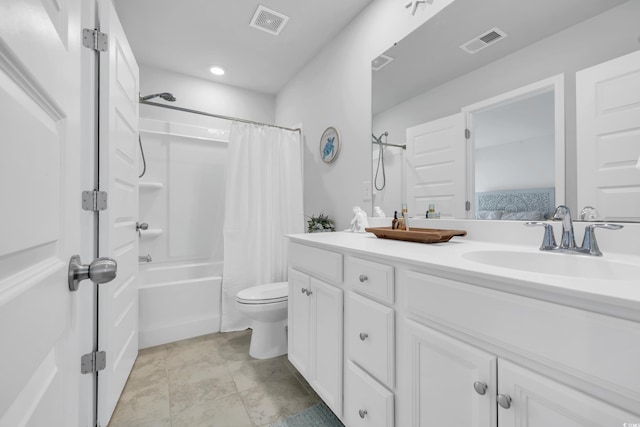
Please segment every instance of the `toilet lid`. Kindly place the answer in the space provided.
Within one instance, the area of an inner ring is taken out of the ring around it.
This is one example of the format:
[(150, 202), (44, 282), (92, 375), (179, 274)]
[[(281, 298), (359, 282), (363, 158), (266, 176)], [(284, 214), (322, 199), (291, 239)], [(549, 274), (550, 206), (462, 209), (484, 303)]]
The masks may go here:
[(256, 286), (242, 290), (236, 296), (237, 301), (247, 304), (257, 304), (272, 303), (286, 301), (288, 297), (288, 282), (279, 282), (275, 283), (272, 283)]

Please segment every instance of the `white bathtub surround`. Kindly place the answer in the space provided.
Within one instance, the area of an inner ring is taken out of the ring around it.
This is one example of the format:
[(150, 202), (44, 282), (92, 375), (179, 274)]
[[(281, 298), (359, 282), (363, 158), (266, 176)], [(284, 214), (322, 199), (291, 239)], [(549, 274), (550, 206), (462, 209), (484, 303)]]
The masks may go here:
[(251, 325), (249, 319), (238, 311), (236, 305), (236, 295), (240, 290), (262, 284), (284, 281), (287, 277), (287, 241), (284, 234), (304, 232), (304, 218), (302, 200), (301, 139), (299, 133), (266, 126), (259, 126), (233, 122), (231, 129), (226, 181), (225, 216), (223, 229), (224, 239), (224, 279), (222, 289), (222, 312), (221, 331), (241, 330)]
[(221, 136), (211, 132), (211, 127), (195, 126), (177, 122), (141, 118), (140, 128), (147, 164), (146, 174), (139, 181), (139, 220), (150, 225), (139, 240), (139, 256), (151, 256), (151, 262), (140, 262), (138, 282), (139, 294), (139, 346), (143, 348), (219, 331), (221, 278), (222, 274), (222, 227), (224, 208), (220, 201), (224, 200), (227, 141)]

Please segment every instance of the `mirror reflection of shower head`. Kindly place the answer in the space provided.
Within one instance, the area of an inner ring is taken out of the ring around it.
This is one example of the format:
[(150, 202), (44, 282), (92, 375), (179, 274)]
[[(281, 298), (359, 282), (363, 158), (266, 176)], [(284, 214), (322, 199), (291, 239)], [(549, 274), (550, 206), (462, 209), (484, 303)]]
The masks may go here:
[(176, 99), (173, 94), (166, 92), (162, 92), (164, 93), (160, 93), (144, 96), (145, 97), (140, 96), (140, 100), (144, 101), (158, 97), (162, 98), (163, 100), (172, 102), (176, 101)]

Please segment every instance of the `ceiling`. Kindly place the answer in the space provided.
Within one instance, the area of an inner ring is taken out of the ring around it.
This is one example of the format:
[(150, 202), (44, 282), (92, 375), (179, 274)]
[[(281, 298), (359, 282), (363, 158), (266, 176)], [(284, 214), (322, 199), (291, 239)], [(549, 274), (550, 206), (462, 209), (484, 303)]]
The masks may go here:
[[(273, 0), (114, 0), (115, 7), (138, 63), (212, 81), (270, 94), (275, 94), (361, 11), (369, 4), (372, 0), (325, 0), (321, 1)], [(260, 4), (290, 18), (278, 36), (250, 27), (249, 23)], [(210, 74), (209, 67), (219, 65), (226, 69), (226, 75), (219, 77)]]
[[(373, 113), (376, 114), (430, 89), (436, 87), (514, 52), (627, 1), (623, 0), (546, 0), (530, 1), (498, 0), (456, 0), (431, 19), (384, 53), (395, 59), (381, 70), (373, 72)], [(472, 55), (463, 51), (459, 46), (484, 33), (496, 26), (507, 33), (507, 37)]]

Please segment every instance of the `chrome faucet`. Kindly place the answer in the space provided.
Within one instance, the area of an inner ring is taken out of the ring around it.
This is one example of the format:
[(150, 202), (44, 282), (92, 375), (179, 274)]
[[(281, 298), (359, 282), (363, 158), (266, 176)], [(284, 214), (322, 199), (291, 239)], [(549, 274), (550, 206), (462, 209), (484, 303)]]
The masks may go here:
[(595, 228), (602, 228), (612, 230), (617, 230), (623, 228), (623, 225), (605, 223), (591, 224), (586, 227), (582, 244), (580, 247), (576, 247), (573, 223), (570, 210), (567, 206), (561, 205), (556, 208), (553, 219), (562, 221), (562, 236), (560, 245), (557, 246), (551, 224), (544, 222), (526, 222), (525, 226), (545, 226), (545, 232), (540, 250), (549, 251), (554, 251), (577, 254), (585, 254), (595, 256), (602, 256), (597, 243), (595, 233)]
[(575, 237), (572, 219), (570, 210), (566, 205), (561, 205), (556, 208), (553, 218), (553, 220), (558, 220), (562, 221), (562, 233), (561, 242), (559, 248), (564, 249), (572, 250), (576, 248)]

